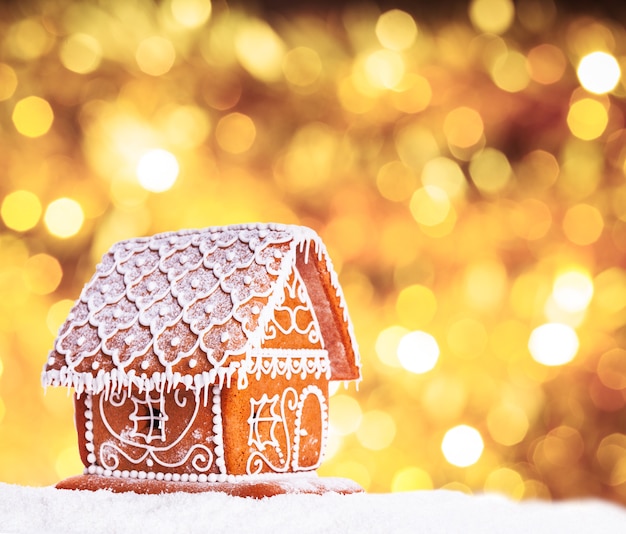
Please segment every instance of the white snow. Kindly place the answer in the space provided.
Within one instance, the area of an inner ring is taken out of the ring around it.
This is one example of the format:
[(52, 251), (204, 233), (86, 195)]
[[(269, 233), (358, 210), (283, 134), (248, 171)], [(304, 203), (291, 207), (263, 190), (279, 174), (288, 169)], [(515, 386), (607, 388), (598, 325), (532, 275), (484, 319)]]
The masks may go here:
[(27, 487), (0, 483), (0, 533), (64, 533), (99, 534), (148, 532), (152, 533), (270, 533), (274, 534), (301, 533), (445, 533), (449, 532), (490, 534), (495, 533), (599, 533), (626, 532), (626, 508), (598, 500), (583, 500), (554, 502), (528, 501), (519, 503), (497, 495), (467, 495), (462, 493), (440, 490), (390, 494), (316, 495), (282, 495), (258, 500), (215, 493), (192, 494), (178, 493), (158, 495), (116, 494), (101, 490), (97, 492), (59, 490), (49, 487)]

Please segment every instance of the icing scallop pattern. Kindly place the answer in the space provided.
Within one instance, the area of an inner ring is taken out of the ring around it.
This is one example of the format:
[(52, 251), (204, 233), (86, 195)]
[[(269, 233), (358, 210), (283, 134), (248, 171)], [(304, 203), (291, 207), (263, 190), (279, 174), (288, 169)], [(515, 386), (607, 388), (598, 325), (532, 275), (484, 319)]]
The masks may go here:
[(108, 388), (107, 380), (116, 375), (126, 385), (131, 382), (145, 387), (163, 377), (206, 387), (208, 383), (229, 379), (240, 366), (248, 348), (260, 345), (263, 330), (271, 317), (272, 307), (281, 297), (280, 288), (295, 267), (297, 253), (308, 255), (311, 248), (326, 263), (350, 334), (354, 340), (339, 286), (324, 247), (317, 234), (305, 227), (269, 224), (255, 224), (182, 231), (135, 239), (115, 244), (104, 257), (62, 326), (42, 376), (43, 385), (63, 385), (76, 387), (80, 391), (88, 383), (97, 389)]

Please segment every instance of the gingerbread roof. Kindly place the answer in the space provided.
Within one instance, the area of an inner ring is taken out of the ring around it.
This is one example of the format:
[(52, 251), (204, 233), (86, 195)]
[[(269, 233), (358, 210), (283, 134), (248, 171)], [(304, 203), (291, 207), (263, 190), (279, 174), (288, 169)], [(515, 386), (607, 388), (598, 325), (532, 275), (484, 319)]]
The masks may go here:
[(65, 386), (94, 393), (133, 386), (150, 390), (182, 386), (198, 391), (213, 384), (221, 385), (243, 368), (248, 349), (261, 346), (265, 329), (284, 290), (284, 285), (296, 267), (311, 298), (330, 363), (329, 378), (336, 380), (354, 380), (361, 377), (357, 346), (341, 289), (324, 245), (313, 230), (301, 226), (270, 224), (251, 224), (182, 231), (129, 240), (115, 244), (104, 257), (61, 327), (42, 374), (43, 385)]

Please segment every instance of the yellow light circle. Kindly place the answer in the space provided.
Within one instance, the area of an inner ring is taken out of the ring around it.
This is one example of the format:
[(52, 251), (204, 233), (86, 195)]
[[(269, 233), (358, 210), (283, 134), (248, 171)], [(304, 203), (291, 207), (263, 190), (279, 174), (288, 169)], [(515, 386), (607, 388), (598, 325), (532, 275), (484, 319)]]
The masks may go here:
[(449, 144), (455, 147), (462, 148), (469, 148), (478, 143), (484, 132), (484, 124), (481, 116), (475, 109), (465, 106), (461, 106), (452, 110), (446, 115), (443, 125), (443, 131)]
[(577, 353), (579, 348), (579, 342), (578, 337), (574, 329), (568, 325), (559, 323), (546, 323), (532, 330), (528, 343), (528, 347), (532, 357), (537, 362), (547, 366), (560, 366), (568, 363), (573, 360)]
[(142, 40), (136, 51), (135, 57), (138, 67), (145, 73), (154, 76), (160, 76), (167, 73), (172, 67), (176, 59), (176, 52), (174, 46), (168, 39), (158, 36), (153, 36)]
[(257, 79), (267, 82), (277, 81), (282, 73), (282, 64), (285, 51), (285, 44), (279, 35), (265, 22), (259, 19), (251, 19), (241, 24), (234, 36), (235, 54), (242, 67)]
[(412, 331), (402, 337), (398, 345), (397, 352), (398, 359), (403, 368), (415, 374), (423, 374), (433, 369), (437, 363), (440, 353), (439, 345), (436, 340), (432, 335), (422, 331)]
[(336, 394), (331, 397), (329, 401), (329, 423), (333, 432), (343, 436), (355, 432), (358, 428), (362, 419), (362, 411), (358, 402), (353, 398), (344, 394)]
[(33, 256), (28, 259), (23, 267), (22, 274), (27, 288), (33, 293), (39, 295), (45, 295), (51, 293), (57, 288), (61, 281), (63, 273), (61, 266), (57, 259), (45, 253), (41, 253)]
[(472, 23), (477, 29), (483, 32), (497, 34), (501, 34), (508, 30), (514, 20), (515, 10), (515, 6), (511, 0), (472, 0), (469, 6), (469, 16)]
[(415, 21), (411, 15), (399, 9), (392, 9), (380, 15), (376, 23), (375, 30), (376, 35), (381, 45), (388, 49), (398, 51), (406, 50), (412, 46), (416, 39), (418, 31)]
[(410, 466), (399, 470), (394, 474), (391, 485), (391, 492), (399, 492), (425, 490), (429, 490), (433, 489), (433, 482), (428, 472), (418, 467)]
[(412, 196), (410, 202), (410, 211), (416, 221), (421, 224), (427, 226), (435, 226), (445, 221), (451, 210), (451, 204), (447, 194), (443, 189), (433, 186), (426, 186), (415, 191)]
[(68, 238), (73, 236), (79, 232), (84, 222), (84, 214), (81, 205), (76, 201), (70, 198), (62, 197), (50, 203), (46, 209), (44, 216), (44, 222), (50, 234), (60, 238)]
[(392, 89), (397, 87), (403, 79), (405, 72), (405, 64), (401, 55), (393, 51), (384, 49), (375, 51), (368, 55), (365, 60), (364, 65), (366, 75), (369, 82), (373, 87), (380, 89)]
[(512, 168), (505, 154), (496, 149), (488, 147), (473, 157), (470, 162), (469, 169), (470, 174), (476, 186), (481, 191), (488, 194), (494, 194), (503, 190), (510, 183), (512, 176)]
[(0, 62), (0, 101), (6, 100), (12, 96), (17, 88), (18, 82), (17, 76), (14, 70), (8, 65)]
[(171, 153), (163, 149), (152, 149), (144, 154), (140, 159), (137, 165), (136, 174), (140, 184), (145, 189), (152, 192), (159, 193), (169, 190), (177, 180), (179, 172), (179, 165), (175, 156)]
[(562, 425), (554, 428), (546, 435), (538, 452), (551, 464), (560, 468), (566, 468), (576, 465), (583, 453), (585, 446), (583, 439), (578, 429), (566, 425)]
[(519, 52), (515, 51), (509, 51), (500, 56), (494, 63), (491, 70), (492, 77), (496, 85), (507, 92), (514, 93), (524, 90), (529, 85), (530, 77), (527, 67), (527, 61), (525, 56)]
[(170, 144), (186, 149), (192, 149), (202, 144), (206, 139), (210, 132), (211, 126), (207, 113), (202, 109), (195, 106), (188, 105), (186, 106), (178, 106), (165, 117), (163, 121), (163, 128)]
[(299, 87), (305, 87), (315, 83), (320, 78), (323, 69), (323, 65), (319, 55), (314, 49), (307, 47), (301, 46), (293, 49), (286, 53), (283, 59), (282, 66), (283, 72), (287, 81), (292, 84)]
[(217, 124), (215, 133), (217, 141), (220, 147), (227, 152), (234, 154), (240, 154), (249, 150), (254, 142), (256, 137), (256, 128), (252, 119), (248, 116), (239, 112), (235, 112), (222, 117)]
[(577, 270), (572, 270), (558, 275), (553, 284), (553, 297), (558, 306), (563, 310), (572, 313), (580, 312), (586, 309), (592, 298), (594, 291), (593, 281), (588, 273)]
[(532, 48), (527, 55), (527, 67), (531, 78), (540, 84), (547, 85), (555, 83), (561, 79), (565, 71), (567, 64), (566, 58), (560, 48), (551, 44), (545, 43)]
[(47, 133), (52, 125), (54, 118), (54, 114), (50, 105), (45, 99), (35, 96), (29, 96), (18, 101), (15, 106), (12, 115), (12, 120), (18, 132), (27, 137), (33, 138), (41, 136)]
[(604, 228), (604, 220), (600, 211), (593, 206), (584, 203), (575, 205), (569, 208), (565, 214), (562, 225), (565, 235), (572, 243), (583, 246), (589, 245), (596, 242), (600, 237)]
[(603, 133), (607, 126), (608, 122), (608, 114), (604, 105), (596, 100), (589, 98), (584, 98), (573, 103), (570, 107), (567, 117), (567, 123), (572, 134), (581, 139), (586, 140), (590, 140), (598, 138)]
[(614, 56), (605, 52), (597, 51), (584, 56), (581, 60), (577, 69), (577, 75), (582, 86), (587, 90), (596, 94), (604, 94), (613, 90), (619, 82), (621, 75), (621, 70), (619, 64)]
[(69, 70), (81, 74), (92, 72), (98, 68), (102, 58), (102, 48), (99, 42), (93, 36), (82, 33), (78, 33), (70, 36), (62, 43), (60, 50), (60, 58), (63, 65)]
[(397, 202), (403, 201), (410, 198), (415, 188), (416, 178), (414, 173), (408, 167), (398, 160), (394, 160), (383, 165), (377, 173), (376, 182), (377, 187), (381, 195), (389, 200)]
[(444, 190), (447, 195), (452, 198), (460, 198), (466, 190), (467, 186), (467, 181), (463, 172), (459, 164), (450, 158), (442, 157), (437, 157), (427, 161), (422, 170), (421, 179), (424, 186), (434, 186)]
[(34, 227), (39, 220), (42, 212), (42, 207), (38, 197), (34, 193), (24, 190), (18, 190), (7, 195), (3, 200), (0, 209), (0, 216), (7, 227), (20, 232), (26, 231)]
[(458, 467), (468, 467), (479, 461), (484, 449), (484, 443), (480, 432), (472, 427), (464, 424), (453, 427), (446, 432), (442, 441), (441, 449), (445, 458), (449, 463)]
[(175, 20), (180, 24), (188, 28), (196, 28), (205, 24), (211, 16), (212, 8), (212, 4), (211, 0), (171, 0), (170, 7), (171, 12)]
[(14, 24), (6, 34), (5, 45), (14, 55), (24, 60), (33, 60), (42, 56), (50, 47), (53, 41), (51, 33), (43, 24), (43, 17), (37, 16), (38, 17), (25, 18)]
[(503, 403), (492, 408), (489, 412), (487, 418), (487, 426), (490, 434), (494, 441), (506, 446), (513, 446), (522, 441), (525, 437), (529, 428), (529, 420), (524, 410), (519, 406), (509, 403)]
[(364, 448), (371, 450), (382, 450), (390, 446), (394, 439), (396, 434), (396, 425), (394, 419), (386, 412), (379, 410), (373, 410), (363, 414), (362, 420), (356, 433), (357, 439)]

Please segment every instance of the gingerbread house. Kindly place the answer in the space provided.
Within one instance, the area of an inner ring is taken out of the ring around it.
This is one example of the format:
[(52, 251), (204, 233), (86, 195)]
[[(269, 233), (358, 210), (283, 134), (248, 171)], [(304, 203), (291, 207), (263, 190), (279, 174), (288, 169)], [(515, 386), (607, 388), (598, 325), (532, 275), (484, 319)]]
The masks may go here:
[(329, 381), (351, 381), (360, 379), (359, 357), (345, 301), (326, 249), (317, 234), (306, 227), (271, 224), (251, 224), (167, 233), (118, 243), (105, 255), (62, 326), (41, 376), (43, 385), (74, 388), (79, 448), (86, 474), (125, 479), (201, 482), (235, 481), (263, 474), (313, 471), (320, 465), (328, 432)]

